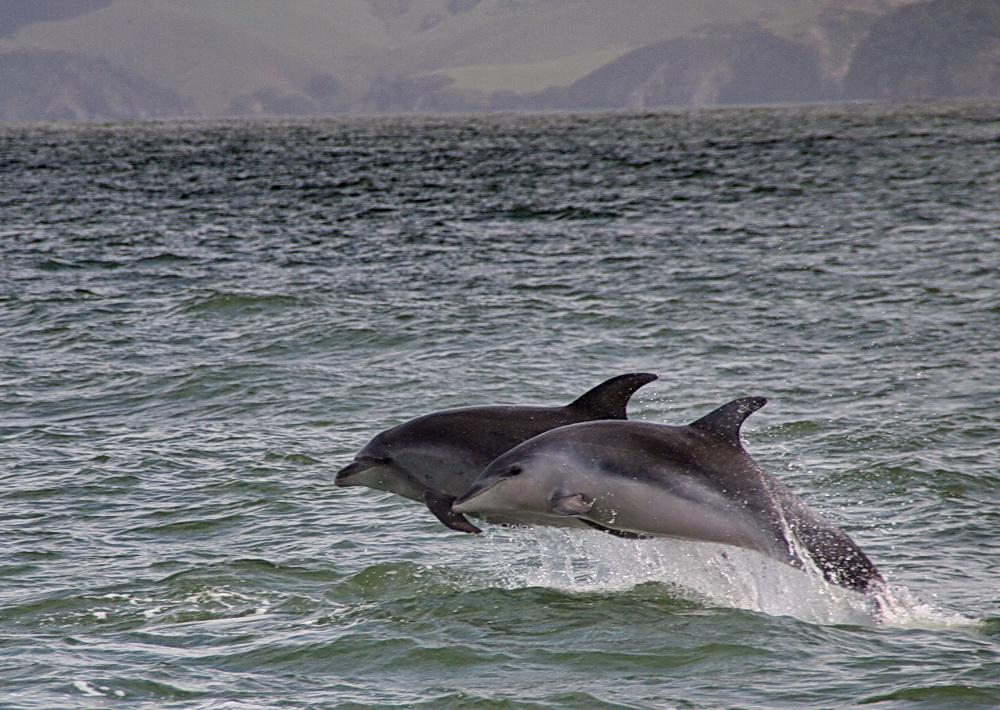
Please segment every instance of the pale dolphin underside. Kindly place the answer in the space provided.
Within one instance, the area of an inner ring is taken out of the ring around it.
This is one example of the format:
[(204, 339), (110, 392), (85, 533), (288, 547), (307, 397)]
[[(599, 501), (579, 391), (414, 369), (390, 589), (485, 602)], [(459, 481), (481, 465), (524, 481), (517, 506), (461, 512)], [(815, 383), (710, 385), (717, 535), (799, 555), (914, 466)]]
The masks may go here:
[(756, 550), (800, 569), (815, 566), (830, 583), (858, 591), (869, 591), (885, 582), (873, 563), (845, 532), (827, 521), (757, 463), (745, 450), (740, 439), (740, 427), (747, 417), (767, 402), (763, 397), (736, 399), (687, 426), (670, 426), (634, 421), (613, 421), (576, 424), (542, 434), (514, 448), (492, 462), (453, 506), (455, 512), (489, 514), (516, 513), (564, 515), (605, 528), (641, 534), (720, 543)]
[[(423, 503), (445, 526), (462, 532), (479, 533), (480, 529), (450, 507), (454, 498), (466, 491), (481, 471), (498, 456), (532, 437), (555, 428), (588, 421), (626, 418), (626, 405), (636, 390), (658, 378), (653, 373), (632, 373), (614, 377), (593, 388), (568, 405), (559, 407), (515, 406), (486, 406), (446, 410), (421, 416), (381, 432), (359, 451), (352, 463), (337, 472), (335, 482), (337, 486), (363, 486), (391, 492)], [(537, 523), (580, 527), (582, 523), (566, 516), (510, 513), (487, 517), (492, 522), (519, 524)]]

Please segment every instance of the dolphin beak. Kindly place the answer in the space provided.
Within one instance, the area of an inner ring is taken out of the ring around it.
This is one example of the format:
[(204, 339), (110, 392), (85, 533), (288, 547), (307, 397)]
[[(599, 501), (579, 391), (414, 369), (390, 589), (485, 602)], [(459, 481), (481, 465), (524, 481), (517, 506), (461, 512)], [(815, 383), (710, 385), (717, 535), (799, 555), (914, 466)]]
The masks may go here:
[(475, 484), (464, 494), (452, 502), (452, 510), (457, 513), (463, 513), (474, 512), (478, 509), (474, 501), (479, 496), (495, 487), (501, 481), (495, 481), (488, 484)]
[(363, 460), (356, 460), (347, 466), (339, 470), (335, 476), (335, 485), (340, 486), (349, 486), (352, 484), (347, 480), (355, 475), (363, 472), (375, 466), (374, 462), (369, 461)]

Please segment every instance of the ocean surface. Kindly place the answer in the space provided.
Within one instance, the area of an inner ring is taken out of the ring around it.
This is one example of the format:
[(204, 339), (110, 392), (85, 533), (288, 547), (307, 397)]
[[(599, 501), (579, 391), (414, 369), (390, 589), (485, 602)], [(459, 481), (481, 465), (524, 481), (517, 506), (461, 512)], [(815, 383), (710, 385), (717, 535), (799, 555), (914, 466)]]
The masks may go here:
[[(138, 708), (235, 710), (405, 707), (435, 709), (1000, 708), (1000, 105), (927, 103), (599, 114), (99, 125), (0, 126), (0, 705), (3, 710)], [(883, 607), (749, 552), (690, 542), (616, 539), (595, 531), (494, 527), (480, 537), (450, 531), (414, 502), (370, 489), (334, 487), (333, 476), (378, 431), (432, 410), (482, 404), (563, 405), (610, 376), (637, 370), (660, 375), (632, 398), (631, 418), (684, 425), (737, 396), (762, 395), (770, 401), (743, 428), (747, 449), (775, 476), (856, 539), (890, 581)]]

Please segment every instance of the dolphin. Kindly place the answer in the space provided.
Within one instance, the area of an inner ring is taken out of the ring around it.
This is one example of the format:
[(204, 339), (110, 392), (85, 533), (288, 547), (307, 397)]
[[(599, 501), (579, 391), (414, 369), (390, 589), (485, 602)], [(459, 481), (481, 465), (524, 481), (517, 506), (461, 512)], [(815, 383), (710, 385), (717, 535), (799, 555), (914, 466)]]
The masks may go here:
[(862, 592), (872, 591), (885, 583), (878, 569), (846, 533), (823, 518), (762, 467), (744, 450), (739, 431), (746, 418), (767, 403), (763, 397), (746, 397), (729, 403), (686, 426), (671, 426), (635, 421), (607, 421), (575, 424), (541, 434), (517, 446), (495, 459), (451, 506), (455, 513), (503, 514), (512, 512), (573, 517), (603, 529), (724, 544), (755, 550), (800, 569), (814, 567), (832, 584)]
[[(639, 388), (658, 378), (651, 373), (630, 373), (612, 378), (593, 388), (568, 405), (560, 407), (514, 406), (486, 406), (446, 410), (421, 416), (381, 432), (359, 451), (352, 463), (338, 471), (334, 482), (338, 486), (365, 486), (394, 493), (423, 503), (445, 526), (463, 532), (478, 533), (482, 530), (454, 511), (450, 505), (455, 497), (466, 491), (481, 471), (496, 457), (522, 442), (551, 429), (577, 423), (605, 419), (625, 419), (628, 400)], [(512, 512), (488, 517), (491, 522), (514, 524), (547, 523), (556, 525), (583, 526), (580, 522), (562, 515), (535, 515)]]

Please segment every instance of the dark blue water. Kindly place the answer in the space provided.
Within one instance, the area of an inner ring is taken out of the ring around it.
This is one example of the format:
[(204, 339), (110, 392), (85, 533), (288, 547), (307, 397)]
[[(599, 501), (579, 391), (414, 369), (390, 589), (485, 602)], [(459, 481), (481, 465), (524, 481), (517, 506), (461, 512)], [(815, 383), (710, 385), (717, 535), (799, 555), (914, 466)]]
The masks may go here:
[[(1000, 216), (1000, 113), (991, 103), (749, 109), (668, 113), (109, 125), (7, 125), (0, 134), (0, 708), (599, 708), (1000, 707)], [(332, 475), (376, 432), (430, 410), (477, 404), (564, 404), (607, 377), (629, 371), (654, 371), (662, 377), (633, 398), (632, 418), (681, 425), (740, 395), (764, 395), (770, 402), (744, 429), (749, 452), (804, 499), (850, 533), (889, 578), (892, 603), (881, 618), (859, 599), (747, 552), (669, 540), (626, 541), (587, 531), (493, 529), (483, 538), (449, 531), (416, 504), (375, 490), (334, 488)]]

